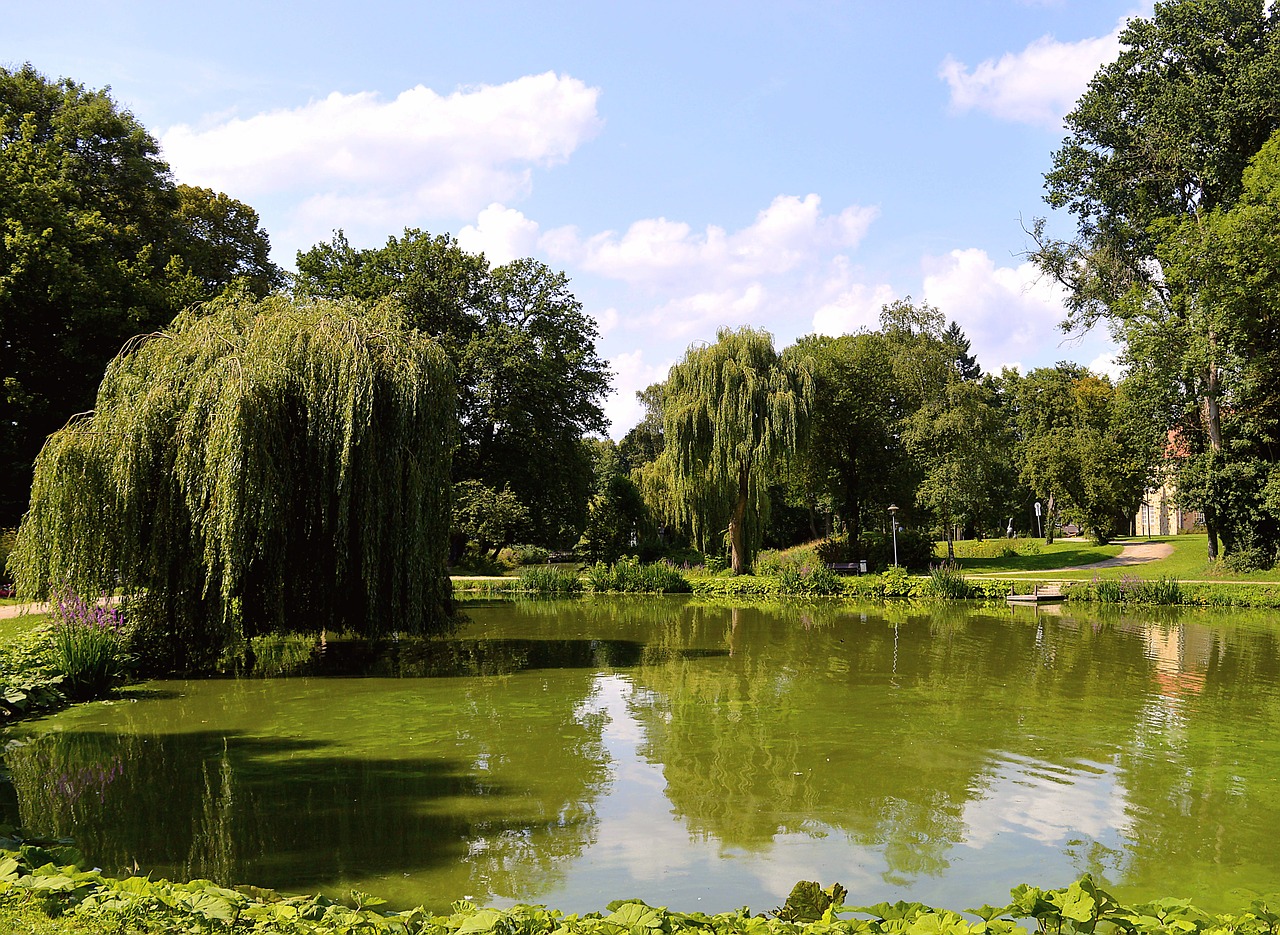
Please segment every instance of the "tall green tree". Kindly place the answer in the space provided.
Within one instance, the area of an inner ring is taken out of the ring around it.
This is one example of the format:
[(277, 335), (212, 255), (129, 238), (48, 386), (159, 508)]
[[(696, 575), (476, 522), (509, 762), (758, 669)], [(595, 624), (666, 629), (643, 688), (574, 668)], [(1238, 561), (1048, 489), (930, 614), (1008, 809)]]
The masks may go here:
[(176, 246), (180, 253), (185, 270), (198, 280), (199, 300), (208, 300), (232, 283), (239, 283), (252, 295), (261, 298), (284, 284), (284, 274), (270, 259), (270, 242), (253, 208), (225, 194), (206, 188), (178, 185)]
[[(1252, 565), (1273, 565), (1280, 545), (1280, 339), (1280, 133), (1276, 131), (1244, 172), (1242, 195), (1230, 209), (1216, 209), (1200, 219), (1186, 219), (1170, 230), (1158, 253), (1168, 281), (1179, 295), (1195, 295), (1201, 317), (1211, 319), (1218, 338), (1223, 451), (1185, 447), (1173, 449), (1183, 507), (1202, 509), (1226, 506), (1218, 531), (1227, 552), (1239, 551)], [(1185, 339), (1185, 331), (1147, 329), (1140, 335), (1151, 342), (1149, 358), (1178, 362), (1177, 381), (1164, 380), (1162, 397), (1174, 400), (1175, 418), (1180, 388), (1203, 364), (1196, 354), (1204, 346)], [(1152, 383), (1160, 371), (1149, 365), (1143, 372)], [(1167, 347), (1170, 337), (1183, 338), (1178, 347)]]
[(155, 669), (205, 667), (239, 639), (276, 629), (428, 632), (444, 626), (453, 605), (445, 564), (450, 515), (449, 461), (455, 432), (453, 370), (445, 354), (393, 309), (319, 303), (299, 305), (275, 296), (259, 302), (230, 298), (179, 315), (170, 329), (136, 341), (110, 363), (93, 410), (50, 437), (38, 458), (30, 505), (9, 563), (21, 594), (36, 599), (63, 585), (87, 595), (121, 591), (127, 615), (137, 623), (140, 652)]
[(1155, 477), (1165, 435), (1145, 410), (1142, 398), (1134, 395), (1132, 382), (1114, 386), (1108, 378), (1095, 375), (1077, 364), (1060, 363), (1055, 368), (1037, 368), (1012, 386), (1017, 437), (1016, 451), (1022, 478), (1046, 504), (1045, 532), (1048, 543), (1054, 540), (1054, 521), (1059, 511), (1080, 524), (1096, 542), (1105, 542), (1125, 530), (1151, 480)]
[(662, 391), (664, 422), (663, 468), (675, 521), (688, 524), (703, 551), (723, 531), (727, 531), (733, 573), (742, 574), (750, 568), (769, 510), (768, 490), (780, 467), (803, 439), (814, 391), (813, 364), (808, 360), (784, 362), (775, 350), (770, 334), (746, 327), (737, 330), (721, 329), (714, 344), (690, 347), (683, 360), (672, 367)]
[(955, 560), (954, 541), (957, 526), (991, 524), (994, 504), (1002, 501), (998, 494), (1004, 475), (1002, 469), (1009, 447), (1007, 430), (989, 385), (962, 378), (959, 369), (948, 369), (946, 379), (937, 392), (924, 399), (901, 423), (904, 443), (920, 465), (921, 477), (915, 500), (933, 514), (946, 540), (949, 560)]
[[(0, 526), (14, 524), (28, 506), (32, 463), (44, 440), (74, 414), (90, 408), (106, 363), (131, 336), (162, 326), (186, 305), (209, 297), (237, 278), (276, 275), (266, 256), (267, 240), (255, 224), (217, 232), (197, 220), (196, 203), (210, 202), (203, 190), (178, 190), (154, 140), (129, 112), (120, 109), (105, 90), (90, 90), (70, 80), (51, 81), (28, 65), (12, 70), (0, 68)], [(205, 258), (213, 245), (241, 253), (241, 263), (223, 269)], [(237, 202), (208, 193), (222, 208), (245, 217), (253, 212)]]
[(466, 253), (450, 236), (408, 230), (376, 249), (354, 249), (342, 234), (298, 255), (297, 291), (303, 296), (352, 297), (365, 301), (395, 299), (413, 327), (438, 340), (454, 362), (458, 373), (460, 444), (455, 460), (455, 481), (476, 480), (497, 491), (508, 487), (531, 514), (530, 537), (543, 544), (572, 546), (582, 530), (592, 483), (592, 467), (579, 442), (586, 433), (604, 433), (607, 427), (601, 404), (608, 389), (609, 369), (596, 353), (597, 328), (569, 289), (565, 275), (529, 258), (491, 269), (483, 256)]
[(795, 362), (811, 359), (814, 363), (814, 394), (810, 431), (815, 443), (806, 446), (794, 466), (794, 473), (813, 501), (829, 502), (849, 533), (850, 543), (861, 539), (867, 515), (883, 516), (885, 507), (896, 501), (909, 501), (911, 492), (903, 482), (910, 476), (905, 469), (908, 455), (901, 441), (899, 424), (904, 415), (893, 369), (892, 348), (881, 332), (871, 332), (835, 337), (807, 336), (784, 351), (784, 361)]
[[(1182, 348), (1165, 380), (1180, 383), (1184, 402), (1178, 427), (1183, 445), (1208, 455), (1204, 462), (1214, 474), (1231, 459), (1222, 428), (1222, 374), (1227, 358), (1218, 312), (1205, 304), (1194, 284), (1171, 281), (1162, 269), (1161, 245), (1187, 221), (1199, 227), (1215, 209), (1229, 209), (1240, 196), (1244, 168), (1280, 123), (1280, 9), (1261, 0), (1173, 0), (1157, 4), (1151, 19), (1133, 19), (1120, 36), (1121, 55), (1101, 68), (1066, 121), (1069, 132), (1046, 179), (1048, 203), (1075, 216), (1078, 234), (1069, 242), (1046, 237), (1044, 221), (1034, 226), (1038, 247), (1033, 256), (1041, 267), (1069, 288), (1067, 328), (1087, 327), (1103, 317), (1117, 323), (1136, 354), (1156, 344)], [(1219, 533), (1239, 521), (1221, 511), (1225, 505), (1209, 494), (1203, 501), (1211, 558), (1216, 556)]]

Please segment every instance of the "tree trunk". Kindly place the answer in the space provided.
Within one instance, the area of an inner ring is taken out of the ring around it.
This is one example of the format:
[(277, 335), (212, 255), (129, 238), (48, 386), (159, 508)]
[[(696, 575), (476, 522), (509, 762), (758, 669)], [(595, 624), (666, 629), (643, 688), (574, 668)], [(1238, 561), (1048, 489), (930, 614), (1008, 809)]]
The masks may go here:
[(1053, 521), (1055, 501), (1055, 497), (1051, 494), (1047, 500), (1042, 521), (1044, 523), (1045, 543), (1051, 545), (1054, 539), (1054, 525)]
[[(1219, 374), (1214, 355), (1216, 344), (1215, 332), (1211, 331), (1208, 336), (1210, 350), (1203, 413), (1205, 428), (1214, 455), (1221, 456), (1223, 448), (1219, 402)], [(1222, 531), (1222, 525), (1217, 514), (1216, 503), (1206, 502), (1204, 512), (1208, 537), (1207, 557), (1209, 561), (1214, 561), (1219, 557), (1218, 541)], [(1229, 553), (1231, 549), (1227, 537), (1223, 536), (1223, 552)], [(1217, 469), (1217, 458), (1213, 458), (1210, 463), (1212, 471)], [(1211, 480), (1210, 491), (1214, 487)]]
[(954, 563), (955, 559), (954, 546), (954, 525), (949, 518), (946, 524), (947, 542), (947, 558), (948, 562)]
[(734, 575), (745, 574), (749, 568), (749, 559), (747, 554), (746, 519), (748, 504), (748, 475), (743, 469), (740, 473), (738, 494), (729, 525), (729, 532), (731, 548), (731, 568)]

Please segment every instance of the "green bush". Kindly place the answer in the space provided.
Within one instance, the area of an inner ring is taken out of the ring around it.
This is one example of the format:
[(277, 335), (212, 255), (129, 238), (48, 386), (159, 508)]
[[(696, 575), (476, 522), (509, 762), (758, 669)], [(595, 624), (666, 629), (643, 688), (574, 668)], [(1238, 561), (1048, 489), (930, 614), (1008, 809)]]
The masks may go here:
[(550, 553), (548, 549), (537, 546), (524, 544), (516, 544), (502, 550), (499, 554), (499, 561), (511, 567), (518, 567), (547, 564)]
[(467, 549), (454, 567), (450, 570), (450, 574), (458, 575), (501, 576), (507, 571), (507, 567), (491, 558), (485, 553), (480, 552), (476, 546), (468, 545)]
[[(1025, 539), (993, 538), (980, 540), (954, 540), (952, 546), (956, 560), (1006, 558), (1041, 554), (1043, 547), (1038, 539)], [(943, 558), (946, 554), (946, 542), (935, 543), (934, 555)]]
[(844, 590), (838, 577), (822, 563), (797, 567), (791, 566), (784, 567), (779, 576), (779, 593), (794, 595), (826, 595), (841, 594)]
[(577, 572), (556, 566), (544, 565), (536, 565), (521, 569), (518, 579), (520, 590), (547, 595), (565, 595), (579, 592), (582, 588), (582, 581)]
[(692, 588), (688, 579), (667, 562), (659, 562), (646, 565), (641, 563), (637, 557), (621, 558), (611, 566), (599, 561), (586, 571), (587, 589), (596, 592), (667, 593), (690, 593)]
[(692, 579), (691, 584), (694, 593), (700, 596), (725, 597), (776, 595), (779, 589), (779, 582), (777, 578), (751, 575), (706, 576)]

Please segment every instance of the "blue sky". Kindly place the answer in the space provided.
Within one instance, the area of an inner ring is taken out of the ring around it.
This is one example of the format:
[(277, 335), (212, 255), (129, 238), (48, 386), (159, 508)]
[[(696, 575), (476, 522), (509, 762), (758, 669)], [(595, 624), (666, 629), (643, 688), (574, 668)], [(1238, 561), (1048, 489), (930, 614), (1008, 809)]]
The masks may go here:
[[(179, 181), (223, 190), (258, 209), (281, 265), (341, 227), (355, 246), (376, 246), (408, 226), (452, 234), (497, 262), (529, 254), (569, 273), (575, 293), (601, 327), (600, 353), (612, 362), (616, 391), (606, 406), (618, 438), (640, 417), (633, 392), (662, 377), (692, 342), (714, 340), (718, 326), (749, 324), (771, 330), (780, 349), (807, 332), (838, 334), (876, 325), (880, 304), (907, 295), (934, 305), (965, 329), (984, 368), (1032, 367), (1069, 359), (1104, 368), (1113, 349), (1105, 332), (1063, 341), (1060, 294), (1026, 265), (1023, 223), (1046, 213), (1041, 179), (1062, 136), (1061, 120), (1098, 66), (1116, 55), (1118, 26), (1151, 7), (1107, 0), (973, 0), (967, 2), (448, 3), (22, 3), (0, 0), (0, 65), (29, 61), (46, 74), (106, 87), (158, 137)], [(1068, 235), (1069, 218), (1050, 217), (1051, 230)]]

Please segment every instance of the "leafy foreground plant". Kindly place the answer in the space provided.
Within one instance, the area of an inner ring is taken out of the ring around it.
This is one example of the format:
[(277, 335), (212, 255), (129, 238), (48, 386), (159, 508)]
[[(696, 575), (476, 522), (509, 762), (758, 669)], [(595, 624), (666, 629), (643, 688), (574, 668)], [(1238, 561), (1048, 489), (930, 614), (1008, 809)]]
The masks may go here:
[(99, 603), (91, 603), (65, 586), (56, 593), (52, 611), (54, 621), (52, 629), (52, 663), (63, 676), (62, 689), (72, 700), (85, 700), (104, 695), (125, 673), (122, 633), (124, 622), (119, 608)]
[[(836, 935), (1030, 935), (1018, 920), (1034, 920), (1039, 935), (1092, 935), (1100, 926), (1134, 935), (1274, 935), (1280, 928), (1280, 896), (1256, 900), (1249, 909), (1233, 915), (1208, 915), (1183, 900), (1168, 899), (1125, 908), (1086, 876), (1065, 889), (1045, 890), (1024, 885), (1014, 889), (1009, 906), (970, 909), (977, 922), (956, 912), (903, 902), (845, 907), (845, 889), (838, 884), (825, 889), (815, 882), (798, 882), (784, 905), (768, 915), (751, 916), (747, 909), (713, 915), (677, 913), (632, 899), (609, 903), (605, 913), (570, 915), (535, 905), (490, 910), (459, 901), (449, 915), (435, 915), (419, 908), (401, 912), (382, 911), (378, 898), (354, 891), (345, 904), (320, 896), (286, 896), (253, 887), (227, 888), (204, 880), (181, 884), (138, 877), (116, 880), (77, 867), (83, 857), (73, 848), (51, 842), (25, 843), (9, 836), (0, 840), (14, 849), (0, 851), (0, 930), (68, 935), (103, 932), (125, 935), (160, 932), (310, 935), (606, 935)], [(841, 918), (854, 912), (871, 918)]]

